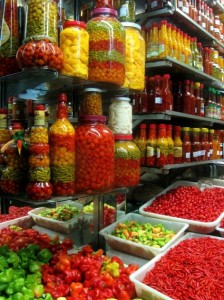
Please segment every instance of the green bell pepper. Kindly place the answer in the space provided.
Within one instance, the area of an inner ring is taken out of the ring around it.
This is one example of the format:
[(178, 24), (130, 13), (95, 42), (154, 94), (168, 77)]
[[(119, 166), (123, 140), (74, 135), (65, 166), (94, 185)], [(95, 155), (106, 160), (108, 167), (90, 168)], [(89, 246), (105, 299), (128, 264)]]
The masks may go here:
[(5, 257), (4, 256), (0, 256), (0, 271), (4, 271), (3, 270), (8, 268), (8, 264)]
[(0, 283), (10, 283), (12, 281), (14, 270), (11, 268), (9, 268), (1, 272), (0, 273)]
[(6, 256), (9, 251), (10, 251), (8, 246), (6, 245), (2, 246), (0, 246), (0, 256)]
[(49, 251), (46, 247), (45, 249), (42, 249), (39, 253), (38, 251), (37, 258), (38, 260), (44, 263), (46, 263), (50, 261), (50, 260), (53, 256), (53, 255), (50, 250)]
[(29, 269), (30, 273), (35, 273), (39, 271), (40, 273), (41, 269), (43, 263), (36, 261), (32, 261), (32, 259), (29, 263)]
[(19, 256), (14, 252), (13, 251), (9, 251), (8, 254), (7, 263), (13, 267), (14, 269), (18, 267), (21, 262), (21, 260)]

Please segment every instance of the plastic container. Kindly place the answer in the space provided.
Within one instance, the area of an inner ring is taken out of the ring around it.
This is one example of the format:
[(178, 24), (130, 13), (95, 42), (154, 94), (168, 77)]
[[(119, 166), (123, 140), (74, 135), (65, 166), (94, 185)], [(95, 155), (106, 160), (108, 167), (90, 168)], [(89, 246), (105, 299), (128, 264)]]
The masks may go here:
[(114, 137), (112, 132), (105, 124), (106, 120), (106, 116), (80, 116), (78, 125), (76, 128), (76, 136), (75, 140), (76, 146), (75, 154), (76, 158), (76, 189), (80, 192), (93, 193), (109, 190), (113, 187), (114, 183)]
[[(174, 299), (166, 295), (147, 285), (142, 283), (142, 281), (147, 273), (151, 270), (152, 270), (156, 263), (161, 260), (163, 256), (167, 254), (167, 252), (164, 252), (159, 255), (155, 257), (140, 268), (137, 271), (130, 275), (130, 279), (135, 285), (135, 287), (138, 298), (158, 300), (172, 300)], [(180, 238), (174, 246), (173, 244), (170, 249), (172, 249), (177, 244), (181, 242), (183, 240), (190, 238), (203, 238), (209, 236), (191, 233), (187, 233), (187, 234)], [(218, 237), (210, 236), (209, 237), (210, 237), (216, 239), (221, 239)]]
[(223, 236), (224, 238), (224, 228), (219, 226), (221, 225), (219, 224), (218, 224), (215, 229), (218, 231), (222, 238)]
[(57, 1), (51, 0), (27, 0), (27, 18), (25, 26), (25, 38), (23, 42), (24, 43), (31, 40), (36, 40), (47, 39), (52, 42), (58, 43), (58, 6)]
[[(181, 223), (175, 222), (167, 221), (159, 219), (141, 216), (141, 215), (133, 213), (129, 213), (121, 218), (116, 222), (109, 226), (103, 229), (99, 232), (105, 239), (107, 243), (111, 248), (119, 250), (124, 252), (142, 257), (148, 259), (150, 259), (159, 254), (165, 251), (176, 241), (184, 234), (185, 230), (187, 230), (188, 226), (189, 225)], [(157, 248), (126, 240), (116, 237), (111, 234), (115, 228), (119, 223), (124, 223), (127, 221), (131, 221), (143, 223), (148, 223), (153, 225), (160, 224), (164, 225), (167, 230), (171, 230), (176, 233), (174, 237), (166, 244), (162, 248)]]
[[(144, 211), (144, 208), (152, 204), (156, 199), (159, 195), (165, 194), (169, 191), (178, 187), (183, 186), (193, 186), (201, 188), (203, 188), (207, 186), (202, 183), (202, 185), (199, 181), (198, 183), (185, 181), (177, 181), (169, 186), (156, 196), (151, 199), (139, 208), (139, 212), (141, 215), (160, 219), (176, 222), (186, 223), (190, 225), (189, 226), (188, 230), (196, 233), (207, 234), (208, 234), (214, 231), (216, 227), (220, 222), (223, 217), (223, 213), (221, 213), (219, 217), (214, 221), (212, 222), (202, 222), (194, 220), (191, 220), (180, 218), (170, 216), (154, 213)], [(215, 184), (214, 187), (216, 186)]]
[(103, 114), (102, 105), (102, 97), (101, 93), (102, 93), (101, 89), (95, 88), (85, 88), (83, 92), (83, 98), (80, 105), (79, 112), (80, 115), (101, 115)]
[(26, 193), (29, 199), (30, 200), (41, 201), (39, 200), (44, 201), (50, 199), (52, 195), (53, 191), (53, 187), (51, 183), (49, 182), (29, 182), (26, 187)]
[(5, 228), (6, 228), (12, 225), (20, 227), (24, 229), (27, 229), (32, 228), (32, 227), (34, 223), (33, 218), (31, 216), (27, 215), (28, 216), (25, 216), (13, 219), (8, 221), (2, 222), (0, 224), (0, 229)]
[(42, 211), (48, 209), (45, 207), (40, 207), (30, 211), (28, 213), (33, 219), (35, 223), (36, 224), (45, 228), (50, 229), (54, 231), (67, 234), (68, 233), (78, 230), (81, 225), (82, 221), (82, 204), (76, 203), (74, 203), (74, 207), (75, 206), (80, 210), (80, 214), (68, 221), (60, 221), (40, 216), (39, 213)]
[(92, 11), (92, 18), (87, 24), (87, 30), (89, 34), (89, 75), (88, 79), (92, 81), (99, 82), (104, 82), (113, 83), (120, 86), (124, 85), (125, 75), (125, 30), (118, 20), (116, 19), (117, 15), (117, 11), (113, 9), (107, 8), (97, 8)]
[[(56, 43), (50, 42), (46, 39), (41, 39), (43, 40), (32, 40), (23, 45), (18, 49), (16, 57), (19, 67), (23, 69), (36, 67), (47, 68), (59, 71), (61, 69), (63, 61), (63, 55), (62, 50), (58, 47)], [(43, 54), (48, 53), (48, 56)]]
[(129, 22), (123, 22), (122, 25), (124, 26), (126, 34), (126, 45), (125, 68), (125, 81), (123, 87), (128, 88), (135, 91), (143, 91), (145, 84), (145, 41), (141, 33), (141, 26), (135, 23)]
[(140, 151), (136, 144), (133, 141), (132, 135), (122, 135), (114, 134), (115, 144), (115, 162), (114, 160), (115, 168), (115, 174), (114, 187), (126, 187), (135, 186), (139, 184), (140, 178)]
[(61, 68), (60, 73), (64, 75), (72, 76), (83, 79), (88, 79), (88, 66), (89, 44), (89, 38), (88, 34), (86, 30), (86, 25), (84, 22), (76, 21), (66, 21), (63, 26), (63, 29), (60, 34), (60, 48), (63, 54), (63, 63)]
[(114, 134), (132, 134), (132, 106), (130, 103), (130, 98), (126, 97), (116, 97), (111, 100), (111, 102), (112, 102), (109, 108), (109, 121), (108, 119), (109, 126)]

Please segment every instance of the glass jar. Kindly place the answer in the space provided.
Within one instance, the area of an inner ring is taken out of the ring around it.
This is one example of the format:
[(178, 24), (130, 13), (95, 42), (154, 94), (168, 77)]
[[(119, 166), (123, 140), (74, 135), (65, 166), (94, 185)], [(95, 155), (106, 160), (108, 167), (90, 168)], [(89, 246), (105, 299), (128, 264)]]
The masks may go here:
[(148, 138), (146, 148), (146, 166), (152, 167), (156, 165), (156, 146), (157, 142), (156, 133), (156, 124), (149, 124), (148, 131)]
[(18, 169), (16, 169), (13, 167), (7, 167), (3, 169), (1, 178), (0, 183), (1, 188), (4, 193), (9, 194), (17, 194), (21, 193), (25, 191), (25, 184), (23, 178), (24, 178), (24, 174)]
[(132, 141), (134, 136), (130, 135), (116, 134), (114, 135), (115, 143), (115, 176), (114, 187), (126, 187), (135, 186), (139, 184), (140, 178), (140, 151), (136, 144)]
[(207, 128), (201, 128), (200, 142), (201, 144), (201, 160), (208, 160), (209, 158), (209, 146), (208, 135), (209, 129)]
[[(18, 72), (19, 68), (16, 61), (16, 53), (19, 47), (19, 36), (18, 19), (17, 0), (5, 0), (5, 5), (2, 3), (0, 9), (0, 15), (3, 16), (3, 21), (1, 18), (0, 23), (2, 23), (2, 28), (0, 43), (0, 77), (3, 76)], [(3, 12), (1, 9), (3, 8)]]
[(166, 135), (166, 125), (164, 124), (159, 124), (158, 127), (157, 147), (157, 156), (156, 165), (157, 167), (161, 167), (167, 164), (168, 150), (168, 143)]
[(146, 165), (146, 161), (147, 143), (147, 138), (146, 134), (147, 124), (140, 124), (139, 127), (139, 133), (137, 137), (135, 137), (134, 142), (136, 144), (140, 151), (140, 164), (141, 166), (145, 166)]
[(48, 42), (50, 41), (46, 39), (44, 40), (32, 40), (21, 46), (17, 52), (17, 57), (16, 55), (18, 65), (23, 69), (37, 67), (47, 68), (59, 71), (61, 69), (63, 61), (63, 55), (62, 50), (58, 47), (56, 43)]
[(58, 5), (57, 1), (53, 0), (27, 0), (27, 18), (25, 28), (25, 37), (24, 42), (32, 40), (38, 40), (47, 39), (54, 43), (58, 43)]
[(12, 116), (13, 120), (22, 120), (26, 119), (26, 102), (23, 100), (19, 100), (15, 98), (13, 99), (12, 110)]
[(183, 127), (182, 132), (182, 137), (183, 143), (182, 147), (183, 153), (183, 163), (187, 163), (191, 162), (191, 142), (190, 131), (191, 131), (190, 127)]
[(65, 196), (74, 195), (75, 191), (75, 130), (72, 124), (68, 120), (67, 95), (63, 93), (58, 95), (58, 104), (57, 119), (51, 126), (49, 130), (50, 156), (51, 172), (51, 176), (53, 187), (53, 194), (56, 196)]
[(112, 132), (105, 124), (106, 120), (106, 116), (79, 116), (79, 123), (76, 129), (76, 188), (78, 192), (84, 192), (89, 193), (105, 191), (113, 188), (114, 182), (114, 137)]
[(119, 21), (116, 19), (117, 15), (117, 11), (113, 9), (105, 8), (95, 8), (92, 13), (92, 18), (87, 24), (87, 30), (89, 34), (89, 80), (97, 82), (107, 82), (116, 84), (120, 86), (124, 85), (125, 75), (125, 30)]
[(85, 88), (83, 92), (83, 98), (80, 105), (79, 112), (80, 115), (101, 115), (103, 114), (102, 107), (102, 98), (101, 94), (102, 92), (100, 89), (96, 88)]
[(119, 17), (119, 21), (124, 22), (135, 22), (135, 13), (136, 5), (134, 0), (121, 0), (120, 3)]
[(126, 97), (116, 97), (112, 99), (112, 102), (109, 108), (109, 121), (108, 119), (109, 126), (114, 134), (132, 134), (132, 107), (130, 103), (130, 98)]
[(76, 21), (66, 21), (63, 26), (63, 29), (60, 34), (60, 48), (63, 54), (63, 63), (61, 68), (60, 73), (64, 75), (72, 76), (83, 79), (88, 79), (88, 67), (89, 45), (89, 36), (86, 30), (86, 25), (84, 22)]
[(51, 183), (49, 182), (29, 182), (26, 187), (26, 193), (29, 199), (38, 201), (41, 200), (41, 201), (50, 199), (52, 195), (53, 188)]
[(141, 26), (135, 23), (127, 22), (123, 22), (122, 25), (124, 26), (126, 34), (126, 46), (125, 69), (125, 81), (123, 87), (128, 88), (134, 90), (141, 91), (144, 89), (145, 81), (145, 41), (141, 33)]
[(44, 168), (45, 167), (49, 168), (50, 166), (50, 160), (49, 153), (50, 151), (49, 144), (38, 144), (34, 143), (36, 144), (30, 144), (29, 151), (30, 151), (29, 160), (29, 167), (32, 168), (36, 168), (40, 167)]
[(181, 164), (183, 161), (183, 143), (181, 137), (181, 127), (179, 126), (174, 126), (174, 164)]
[(201, 152), (200, 135), (200, 128), (192, 128), (192, 147), (191, 145), (192, 151), (192, 162), (196, 162), (201, 160)]
[(30, 143), (40, 143), (47, 144), (49, 139), (48, 136), (48, 128), (44, 127), (40, 126), (42, 127), (34, 127), (34, 125), (31, 129), (30, 139)]

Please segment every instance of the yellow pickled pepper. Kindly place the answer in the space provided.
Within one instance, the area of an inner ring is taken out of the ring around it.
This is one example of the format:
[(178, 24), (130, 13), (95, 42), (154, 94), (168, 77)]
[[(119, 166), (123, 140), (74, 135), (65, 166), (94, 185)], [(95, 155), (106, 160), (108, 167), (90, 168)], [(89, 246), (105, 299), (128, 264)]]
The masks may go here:
[(159, 54), (159, 58), (166, 58), (168, 55), (168, 41), (167, 26), (167, 22), (166, 20), (162, 20), (159, 25)]
[(168, 42), (168, 56), (173, 57), (173, 42), (172, 38), (171, 25), (172, 27), (171, 23), (168, 23), (167, 26)]
[(173, 25), (171, 27), (171, 32), (173, 47), (173, 53), (172, 57), (175, 59), (179, 58), (178, 57), (178, 48), (176, 34), (177, 36), (176, 27), (177, 26)]

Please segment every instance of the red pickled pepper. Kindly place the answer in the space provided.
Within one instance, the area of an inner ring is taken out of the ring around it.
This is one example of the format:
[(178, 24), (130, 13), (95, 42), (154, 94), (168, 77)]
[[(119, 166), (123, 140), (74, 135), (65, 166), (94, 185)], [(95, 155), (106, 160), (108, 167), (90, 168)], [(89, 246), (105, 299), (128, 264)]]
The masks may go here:
[(172, 136), (172, 125), (168, 124), (166, 127), (167, 140), (168, 144), (168, 148), (167, 163), (169, 164), (173, 164), (174, 162), (174, 142)]
[(174, 111), (176, 111), (181, 112), (182, 110), (182, 99), (183, 95), (182, 92), (183, 86), (181, 81), (179, 81), (178, 84), (176, 91), (174, 95)]
[(223, 279), (224, 267), (223, 263), (224, 247), (224, 241), (215, 238), (205, 237), (201, 238), (186, 239), (167, 252), (155, 265), (151, 271), (147, 272), (142, 282), (147, 285), (168, 296), (174, 299), (179, 299), (183, 300), (196, 299), (222, 300), (224, 298)]
[(192, 97), (190, 91), (190, 82), (189, 80), (185, 80), (184, 83), (184, 90), (182, 100), (182, 112), (184, 113), (191, 114), (191, 110), (192, 106), (191, 105), (191, 101)]
[(172, 93), (170, 89), (170, 85), (169, 81), (170, 79), (170, 75), (168, 74), (164, 74), (162, 78), (162, 111), (168, 110), (172, 110), (173, 108), (173, 97)]
[(192, 81), (190, 82), (190, 86), (191, 102), (191, 114), (194, 115), (196, 114), (196, 104), (195, 106), (196, 102), (196, 98), (194, 94), (194, 82)]
[(191, 162), (191, 142), (190, 131), (190, 127), (183, 127), (182, 132), (182, 136), (183, 146), (182, 144), (183, 153), (182, 157), (183, 163), (187, 163)]
[(150, 167), (152, 167), (156, 165), (156, 147), (157, 143), (156, 134), (156, 124), (149, 124), (148, 131), (148, 136), (146, 148), (146, 165)]
[(155, 81), (155, 77), (151, 76), (150, 78), (149, 76), (148, 83), (148, 99), (149, 103), (148, 108), (148, 112), (151, 113), (152, 111), (153, 99), (154, 89)]
[(174, 139), (174, 163), (177, 164), (182, 163), (183, 159), (183, 144), (181, 138), (181, 127), (179, 126), (174, 126), (174, 135), (173, 133)]
[(165, 111), (166, 109), (164, 101), (163, 103), (162, 95), (161, 80), (161, 76), (159, 75), (155, 75), (154, 92), (153, 91), (152, 108), (152, 113), (160, 113)]

